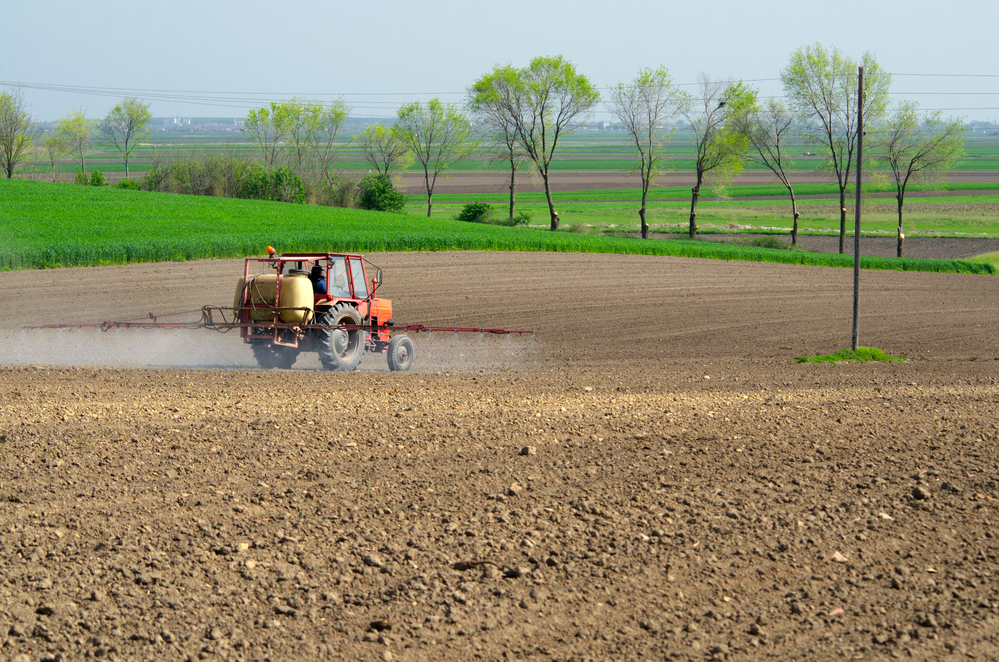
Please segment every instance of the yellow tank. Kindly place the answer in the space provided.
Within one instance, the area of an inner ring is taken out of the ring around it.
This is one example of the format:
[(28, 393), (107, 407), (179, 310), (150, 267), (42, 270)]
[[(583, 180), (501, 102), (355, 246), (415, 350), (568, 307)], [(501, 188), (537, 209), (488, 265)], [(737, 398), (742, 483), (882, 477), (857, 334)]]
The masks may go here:
[[(286, 323), (308, 323), (313, 317), (313, 286), (306, 272), (294, 272), (287, 275), (266, 274), (250, 277), (249, 281), (239, 280), (234, 297), (234, 308), (240, 308), (245, 288), (249, 290), (248, 303), (253, 307), (250, 312), (250, 320), (260, 322), (273, 321), (273, 306), (284, 308), (303, 308), (308, 310), (284, 310), (279, 313), (280, 321)], [(280, 281), (280, 302), (275, 302), (277, 287)]]
[(294, 271), (282, 277), (280, 289), (280, 297), (279, 308), (303, 308), (308, 310), (284, 310), (279, 313), (281, 321), (287, 323), (308, 323), (312, 319), (314, 301), (313, 286), (307, 272)]

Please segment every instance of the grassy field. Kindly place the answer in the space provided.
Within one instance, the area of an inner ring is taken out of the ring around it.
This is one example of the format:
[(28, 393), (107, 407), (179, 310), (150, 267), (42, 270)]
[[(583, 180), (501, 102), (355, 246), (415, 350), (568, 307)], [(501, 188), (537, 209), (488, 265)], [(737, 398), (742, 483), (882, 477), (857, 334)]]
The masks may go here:
[[(907, 196), (904, 216), (906, 236), (978, 236), (999, 237), (999, 195), (968, 195), (964, 196), (919, 198)], [(789, 232), (793, 224), (789, 200), (744, 200), (741, 191), (733, 191), (733, 197), (725, 200), (702, 200), (698, 205), (698, 225), (704, 231)], [(618, 232), (639, 227), (638, 202), (622, 199), (629, 191), (560, 192), (554, 196), (562, 224), (582, 225), (592, 232)], [(669, 228), (688, 227), (690, 199), (668, 198), (674, 191), (656, 190), (656, 197), (647, 202), (647, 220), (652, 228)], [(838, 201), (825, 199), (798, 200), (800, 232), (838, 233), (839, 222)], [(864, 233), (895, 235), (897, 227), (896, 202), (890, 198), (866, 198), (862, 209)], [(532, 225), (548, 227), (548, 206), (541, 194), (518, 195), (517, 210), (532, 214)], [(484, 195), (435, 196), (433, 218), (453, 218), (466, 202), (483, 200)], [(426, 216), (426, 196), (410, 195), (407, 210), (409, 214)], [(506, 215), (506, 203), (498, 202), (493, 205), (497, 215)], [(852, 227), (854, 209), (852, 199), (848, 207), (848, 219)], [(762, 190), (766, 187), (737, 187)], [(747, 196), (767, 194), (747, 192)]]
[[(247, 200), (189, 196), (18, 180), (0, 180), (0, 270), (233, 257), (260, 253), (267, 244), (285, 252), (312, 251), (500, 250), (645, 254), (790, 263), (842, 267), (852, 266), (852, 257), (694, 241), (640, 240), (629, 238), (463, 223), (453, 220)], [(863, 257), (864, 268), (981, 273), (996, 273), (993, 265), (986, 263)]]
[[(151, 132), (147, 140), (138, 146), (130, 162), (130, 172), (143, 173), (157, 161), (167, 161), (223, 152), (246, 158), (256, 158), (260, 150), (246, 140), (246, 135), (236, 130), (218, 130), (202, 133), (167, 131), (156, 129)], [(625, 132), (610, 130), (580, 130), (564, 136), (551, 167), (556, 171), (577, 170), (631, 170), (634, 166), (634, 148)], [(956, 167), (960, 170), (999, 170), (999, 136), (971, 133), (966, 135), (965, 158)], [(689, 131), (676, 131), (668, 146), (669, 169), (680, 172), (692, 169), (694, 146)], [(124, 167), (120, 153), (116, 149), (98, 144), (87, 158), (87, 170), (97, 169), (107, 174), (116, 175), (123, 173)], [(452, 170), (462, 171), (478, 170), (500, 172), (506, 169), (504, 162), (491, 159), (492, 151), (484, 145), (469, 159), (455, 165)], [(814, 172), (821, 166), (823, 159), (813, 154), (804, 155), (819, 150), (815, 145), (791, 144), (788, 151), (796, 156), (792, 168), (800, 172)], [(337, 166), (342, 171), (365, 171), (369, 168), (356, 145), (348, 141), (346, 133)], [(79, 172), (79, 165), (65, 158), (56, 167), (57, 172), (66, 175)], [(38, 175), (49, 174), (50, 166), (46, 163), (35, 163), (29, 170)], [(762, 166), (750, 164), (748, 170), (763, 170)]]

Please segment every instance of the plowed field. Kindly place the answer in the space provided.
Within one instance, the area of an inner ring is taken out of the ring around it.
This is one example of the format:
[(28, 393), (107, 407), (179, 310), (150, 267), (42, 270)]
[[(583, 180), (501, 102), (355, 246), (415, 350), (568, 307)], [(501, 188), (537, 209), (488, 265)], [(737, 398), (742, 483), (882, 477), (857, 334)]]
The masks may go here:
[(323, 373), (315, 356), (301, 356), (292, 371), (259, 371), (237, 336), (204, 331), (19, 330), (22, 324), (138, 319), (197, 319), (200, 305), (229, 303), (242, 262), (225, 261), (0, 273), (4, 320), (0, 328), (0, 658), (14, 660), (471, 660), (771, 660), (996, 659), (999, 655), (999, 384), (999, 288), (990, 276), (863, 272), (860, 343), (907, 357), (906, 364), (814, 365), (794, 363), (796, 356), (830, 353), (851, 344), (852, 271), (634, 256), (484, 253), (370, 255), (386, 271), (382, 294), (394, 300), (397, 323), (535, 329), (537, 340), (417, 336), (414, 372), (389, 373), (382, 356), (366, 356), (357, 374)]

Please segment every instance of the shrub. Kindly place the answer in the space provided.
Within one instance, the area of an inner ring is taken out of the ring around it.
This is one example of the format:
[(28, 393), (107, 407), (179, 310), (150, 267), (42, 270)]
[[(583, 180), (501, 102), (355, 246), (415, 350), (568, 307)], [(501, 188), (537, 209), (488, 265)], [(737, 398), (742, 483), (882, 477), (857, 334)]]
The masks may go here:
[(309, 203), (318, 205), (345, 208), (356, 207), (355, 199), (358, 183), (356, 179), (334, 175), (330, 175), (321, 179), (307, 180), (306, 185), (307, 199)]
[(533, 215), (524, 211), (517, 213), (512, 220), (512, 225), (517, 226), (521, 225), (525, 226), (529, 224), (533, 217)]
[(743, 245), (762, 248), (766, 248), (784, 250), (800, 250), (797, 246), (789, 243), (781, 237), (770, 235), (771, 236), (757, 237), (753, 238), (747, 241), (739, 241)]
[(105, 178), (102, 172), (94, 170), (91, 174), (89, 180), (89, 185), (94, 186), (105, 186), (106, 182)]
[(118, 189), (135, 190), (140, 190), (141, 187), (139, 183), (133, 180), (128, 179), (124, 179), (117, 182), (114, 187)]
[(357, 206), (361, 209), (399, 213), (403, 211), (405, 204), (404, 196), (400, 192), (396, 191), (389, 176), (384, 174), (371, 174), (366, 176), (358, 183), (356, 196)]
[(76, 174), (74, 181), (74, 183), (81, 185), (89, 185), (90, 182), (88, 177), (85, 173), (81, 172)]
[(466, 222), (489, 223), (493, 217), (494, 209), (491, 205), (479, 202), (475, 202), (464, 205), (460, 211), (455, 217), (455, 220)]
[(251, 199), (266, 200), (293, 203), (305, 203), (305, 187), (302, 178), (286, 167), (279, 167), (269, 171), (261, 171), (249, 174), (243, 184), (242, 189), (242, 196)]
[(155, 192), (165, 192), (167, 184), (170, 178), (170, 165), (159, 162), (155, 162), (149, 170), (147, 170), (143, 179), (139, 186), (144, 190)]

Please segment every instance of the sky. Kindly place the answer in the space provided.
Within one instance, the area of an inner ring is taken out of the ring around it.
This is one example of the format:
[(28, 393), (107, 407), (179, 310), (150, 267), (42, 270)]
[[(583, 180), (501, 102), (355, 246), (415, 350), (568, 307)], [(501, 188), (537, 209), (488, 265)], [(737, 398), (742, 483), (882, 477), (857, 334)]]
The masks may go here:
[[(400, 104), (437, 97), (446, 102), (461, 102), (469, 85), (497, 65), (525, 66), (536, 55), (562, 55), (601, 89), (632, 80), (641, 68), (666, 66), (675, 82), (691, 92), (701, 73), (713, 80), (741, 79), (758, 88), (762, 96), (781, 96), (780, 72), (796, 49), (818, 43), (858, 60), (869, 50), (884, 69), (894, 74), (892, 99), (918, 101), (922, 109), (942, 109), (945, 116), (992, 121), (999, 117), (999, 61), (995, 49), (995, 8), (989, 0), (897, 3), (847, 0), (835, 3), (779, 0), (718, 0), (701, 3), (633, 0), (593, 3), (544, 0), (509, 0), (474, 3), (463, 0), (344, 2), (337, 0), (175, 0), (145, 3), (81, 3), (76, 0), (11, 1), (3, 11), (5, 48), (0, 64), (0, 89), (20, 87), (34, 119), (50, 122), (81, 108), (89, 117), (101, 117), (121, 99), (132, 95), (149, 104), (154, 117), (245, 117), (248, 110), (294, 96), (326, 100), (342, 97), (356, 117), (393, 118)], [(596, 108), (595, 120), (613, 120), (605, 104)]]

